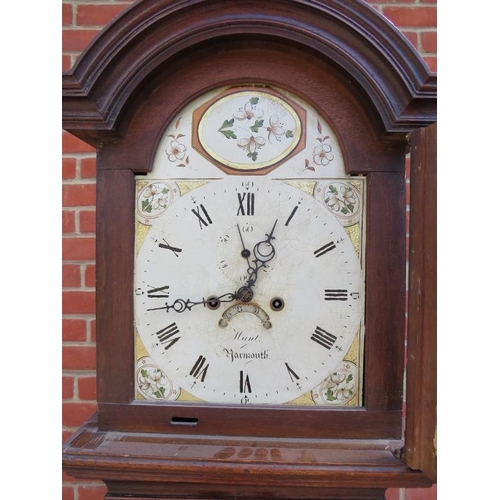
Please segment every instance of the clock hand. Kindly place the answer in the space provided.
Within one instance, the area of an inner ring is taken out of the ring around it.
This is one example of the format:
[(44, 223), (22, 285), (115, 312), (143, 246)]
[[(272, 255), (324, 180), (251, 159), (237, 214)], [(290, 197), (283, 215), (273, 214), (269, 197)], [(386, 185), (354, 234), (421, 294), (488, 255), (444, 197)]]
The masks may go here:
[(171, 304), (167, 303), (166, 302), (164, 306), (155, 308), (148, 309), (148, 311), (157, 310), (165, 310), (168, 312), (172, 310), (178, 313), (181, 313), (187, 310), (191, 311), (194, 306), (201, 305), (208, 307), (211, 309), (217, 309), (221, 302), (230, 302), (238, 300), (238, 293), (227, 293), (216, 297), (212, 296), (207, 299), (203, 299), (200, 301), (193, 301), (190, 299), (185, 300), (183, 299), (177, 299)]
[(250, 250), (247, 249), (244, 242), (239, 224), (237, 224), (237, 227), (242, 245), (243, 249), (241, 253), (242, 257), (246, 258), (248, 265), (249, 269), (251, 266), (249, 259), (249, 258), (251, 254)]
[(258, 276), (258, 272), (260, 269), (274, 258), (276, 252), (271, 240), (276, 239), (273, 235), (278, 220), (277, 218), (270, 233), (265, 235), (267, 238), (257, 243), (252, 250), (255, 258), (253, 261), (256, 266), (250, 266), (248, 271), (249, 273), (249, 277), (246, 283), (246, 287), (250, 288), (255, 285)]

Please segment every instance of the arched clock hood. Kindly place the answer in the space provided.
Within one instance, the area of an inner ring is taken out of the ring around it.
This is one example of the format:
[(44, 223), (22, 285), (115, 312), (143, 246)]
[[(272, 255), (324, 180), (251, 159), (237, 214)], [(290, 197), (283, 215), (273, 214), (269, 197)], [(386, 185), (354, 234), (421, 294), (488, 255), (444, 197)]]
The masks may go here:
[(379, 120), (381, 134), (405, 134), (436, 121), (436, 76), (430, 73), (421, 57), (401, 33), (386, 19), (363, 1), (341, 0), (333, 2), (322, 0), (307, 2), (300, 0), (276, 0), (272, 2), (229, 2), (222, 0), (181, 1), (177, 0), (147, 0), (131, 5), (96, 37), (69, 73), (63, 74), (63, 128), (90, 143), (97, 144), (101, 137), (115, 134), (124, 115), (127, 103), (159, 73), (167, 72), (173, 62), (191, 54), (208, 41), (214, 46), (221, 41), (229, 45), (232, 41), (273, 40), (317, 56), (341, 70), (353, 84), (360, 87)]

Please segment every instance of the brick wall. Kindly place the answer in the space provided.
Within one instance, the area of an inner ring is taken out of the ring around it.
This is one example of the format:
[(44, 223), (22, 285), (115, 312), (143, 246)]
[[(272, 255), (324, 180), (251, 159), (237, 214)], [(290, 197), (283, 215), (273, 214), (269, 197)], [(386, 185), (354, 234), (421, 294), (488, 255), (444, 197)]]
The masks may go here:
[[(94, 149), (68, 133), (63, 132), (62, 139), (63, 152), (62, 157), (62, 251), (63, 259), (62, 282), (62, 336), (63, 340), (62, 363), (62, 404), (63, 442), (96, 410), (95, 363), (95, 172), (96, 166)], [(62, 3), (62, 71), (70, 70), (82, 51), (107, 23), (132, 2), (115, 0), (75, 0)], [(397, 26), (420, 53), (432, 71), (437, 70), (437, 8), (435, 0), (366, 0)], [(63, 473), (63, 500), (103, 500), (106, 490), (102, 483), (76, 480)], [(387, 493), (387, 500), (436, 500), (436, 487), (430, 489), (408, 490), (390, 489)]]

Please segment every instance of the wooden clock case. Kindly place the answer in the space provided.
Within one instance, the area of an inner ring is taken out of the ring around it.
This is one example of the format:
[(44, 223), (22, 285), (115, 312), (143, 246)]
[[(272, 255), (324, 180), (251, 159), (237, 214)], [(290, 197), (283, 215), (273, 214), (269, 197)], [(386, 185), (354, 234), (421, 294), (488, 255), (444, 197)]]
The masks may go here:
[[(383, 499), (385, 488), (430, 486), (435, 480), (435, 451), (431, 444), (435, 429), (435, 302), (433, 298), (433, 215), (435, 126), (421, 130), (436, 121), (436, 81), (414, 49), (392, 25), (362, 1), (280, 0), (269, 2), (146, 0), (132, 5), (99, 35), (68, 74), (63, 75), (63, 128), (97, 148), (97, 354), (98, 412), (63, 447), (63, 468), (76, 477), (103, 480), (108, 488), (107, 499), (194, 498)], [(187, 103), (210, 89), (237, 84), (274, 85), (293, 92), (317, 108), (337, 133), (349, 173), (367, 177), (366, 332), (363, 407), (318, 408), (265, 406), (251, 408), (205, 404), (156, 404), (134, 400), (133, 274), (134, 270), (134, 176), (150, 171), (159, 141), (167, 125)], [(406, 229), (405, 162), (410, 137), (416, 137), (412, 184), (412, 213), (419, 215), (411, 230), (410, 299), (407, 381), (407, 426), (403, 433), (403, 385), (405, 349)]]

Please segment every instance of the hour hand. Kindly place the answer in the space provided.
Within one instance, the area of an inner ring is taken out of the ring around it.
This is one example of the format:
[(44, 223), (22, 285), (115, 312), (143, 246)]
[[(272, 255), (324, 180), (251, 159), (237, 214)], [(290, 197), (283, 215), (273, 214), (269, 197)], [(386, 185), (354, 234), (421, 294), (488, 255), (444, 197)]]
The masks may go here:
[(245, 286), (250, 287), (254, 286), (257, 279), (259, 269), (270, 262), (274, 258), (276, 251), (272, 241), (275, 237), (273, 235), (278, 220), (276, 220), (270, 233), (266, 234), (266, 238), (255, 245), (253, 249), (254, 261), (255, 266), (249, 266), (249, 277)]

